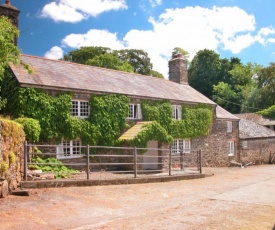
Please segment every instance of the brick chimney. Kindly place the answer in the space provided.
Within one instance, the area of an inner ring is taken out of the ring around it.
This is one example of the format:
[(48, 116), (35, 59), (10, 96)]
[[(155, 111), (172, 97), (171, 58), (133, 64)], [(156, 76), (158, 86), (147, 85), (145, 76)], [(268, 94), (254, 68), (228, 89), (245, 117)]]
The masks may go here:
[(169, 61), (169, 80), (180, 84), (188, 84), (188, 78), (187, 65), (187, 61), (185, 57), (180, 53), (176, 54), (175, 54), (173, 58)]
[[(10, 0), (5, 0), (5, 4), (0, 5), (0, 16), (5, 16), (10, 19), (11, 23), (18, 28), (19, 19), (19, 15), (20, 11), (14, 6), (11, 5)], [(17, 40), (16, 38), (15, 45), (17, 45)]]

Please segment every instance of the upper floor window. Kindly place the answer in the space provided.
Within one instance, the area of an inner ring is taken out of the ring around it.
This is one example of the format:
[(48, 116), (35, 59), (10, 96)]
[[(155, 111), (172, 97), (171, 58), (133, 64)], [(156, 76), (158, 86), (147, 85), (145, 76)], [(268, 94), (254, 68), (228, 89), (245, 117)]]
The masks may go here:
[(242, 145), (243, 149), (246, 149), (248, 146), (248, 142), (246, 141), (242, 141)]
[(71, 115), (74, 116), (82, 118), (87, 118), (89, 115), (90, 110), (89, 107), (89, 102), (87, 101), (73, 100), (72, 103), (71, 111)]
[(232, 121), (227, 121), (227, 132), (232, 132)]
[(233, 156), (234, 154), (234, 141), (229, 141), (228, 144), (228, 154), (229, 156)]
[(141, 108), (140, 104), (129, 104), (129, 108), (128, 117), (126, 118), (131, 119), (142, 119)]
[(57, 149), (57, 158), (60, 158), (73, 157), (81, 155), (81, 141), (80, 139), (77, 139), (73, 140), (63, 140), (60, 145)]
[(182, 110), (181, 105), (173, 105), (173, 119), (177, 120), (181, 120), (182, 118)]
[(172, 154), (186, 153), (190, 153), (191, 151), (191, 143), (190, 139), (175, 139), (173, 143), (172, 144)]

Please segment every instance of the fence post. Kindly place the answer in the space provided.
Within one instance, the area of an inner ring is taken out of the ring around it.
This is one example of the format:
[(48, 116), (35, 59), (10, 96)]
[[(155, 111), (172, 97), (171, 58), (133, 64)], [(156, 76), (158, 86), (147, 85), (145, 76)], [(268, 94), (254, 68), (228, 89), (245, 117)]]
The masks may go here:
[(170, 145), (169, 158), (169, 176), (171, 176), (172, 162), (172, 145)]
[(202, 159), (201, 150), (199, 150), (199, 169), (201, 175), (202, 173)]
[(27, 181), (27, 141), (25, 141), (24, 144), (24, 180)]
[(89, 155), (90, 155), (89, 152), (89, 145), (87, 145), (86, 158), (87, 158), (86, 161), (86, 166), (87, 180), (89, 180), (90, 168)]
[(137, 178), (137, 150), (135, 146), (134, 149), (134, 178)]

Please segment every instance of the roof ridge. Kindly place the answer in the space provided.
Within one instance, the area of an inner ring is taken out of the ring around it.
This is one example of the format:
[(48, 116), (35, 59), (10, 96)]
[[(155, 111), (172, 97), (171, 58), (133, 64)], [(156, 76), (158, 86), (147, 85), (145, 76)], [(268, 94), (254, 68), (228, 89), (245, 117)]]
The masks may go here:
[[(26, 54), (21, 54), (21, 56), (25, 56), (27, 57), (34, 58), (38, 59), (51, 61), (56, 62), (62, 62), (68, 64), (76, 65), (80, 66), (84, 66), (88, 68), (92, 68), (105, 70), (115, 72), (125, 73), (133, 75), (135, 75), (148, 78), (149, 77), (151, 77), (153, 79), (164, 80), (168, 81), (168, 80), (164, 78), (160, 78), (148, 75), (138, 74), (140, 73), (128, 72), (120, 70), (111, 69), (102, 67), (95, 66), (84, 64), (68, 61), (64, 60), (60, 60), (52, 59), (44, 57), (37, 56)], [(169, 82), (171, 82), (170, 80)]]

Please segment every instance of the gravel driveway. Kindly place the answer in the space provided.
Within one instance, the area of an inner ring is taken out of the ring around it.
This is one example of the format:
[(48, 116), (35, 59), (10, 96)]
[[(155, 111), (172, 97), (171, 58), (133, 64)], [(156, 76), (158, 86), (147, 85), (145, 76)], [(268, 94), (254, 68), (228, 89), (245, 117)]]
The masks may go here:
[(30, 197), (10, 196), (0, 200), (0, 229), (40, 229), (73, 229), (78, 230), (97, 229), (191, 229), (274, 229), (275, 223), (275, 165), (264, 165), (262, 166), (252, 166), (245, 168), (204, 168), (204, 172), (213, 176), (200, 179), (147, 184), (117, 185), (44, 189), (29, 189)]

